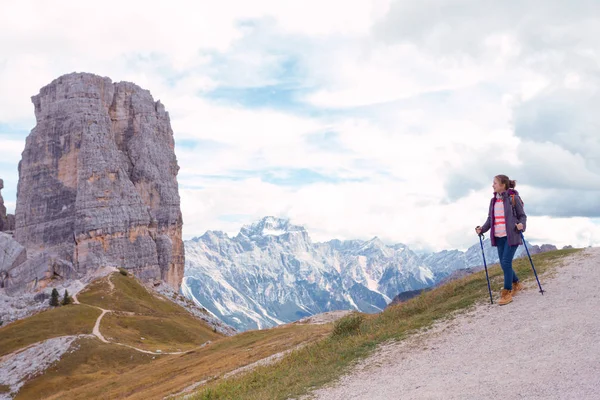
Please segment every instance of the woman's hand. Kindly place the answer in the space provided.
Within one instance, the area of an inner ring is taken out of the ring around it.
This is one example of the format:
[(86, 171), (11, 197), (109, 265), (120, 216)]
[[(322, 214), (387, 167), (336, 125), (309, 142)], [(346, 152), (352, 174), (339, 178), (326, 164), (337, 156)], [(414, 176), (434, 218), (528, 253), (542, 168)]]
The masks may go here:
[(517, 230), (522, 231), (524, 227), (522, 223), (518, 223), (517, 225), (516, 223)]
[(481, 235), (482, 230), (480, 226), (477, 226), (475, 229), (476, 233), (479, 235)]

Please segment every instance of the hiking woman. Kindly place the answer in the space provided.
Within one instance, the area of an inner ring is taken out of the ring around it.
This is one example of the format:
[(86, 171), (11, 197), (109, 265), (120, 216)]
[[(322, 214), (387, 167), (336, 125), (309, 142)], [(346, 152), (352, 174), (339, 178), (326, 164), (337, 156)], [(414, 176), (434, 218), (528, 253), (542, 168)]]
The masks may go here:
[(506, 175), (498, 175), (494, 177), (493, 184), (494, 195), (490, 202), (488, 217), (483, 226), (475, 228), (477, 234), (481, 235), (491, 229), (490, 237), (492, 246), (496, 246), (501, 266), (504, 273), (504, 286), (501, 292), (501, 298), (498, 304), (503, 305), (510, 303), (513, 295), (522, 290), (522, 286), (512, 266), (512, 261), (518, 247), (522, 243), (520, 231), (525, 231), (527, 217), (524, 211), (523, 204), (518, 192), (514, 189), (517, 182), (509, 179)]

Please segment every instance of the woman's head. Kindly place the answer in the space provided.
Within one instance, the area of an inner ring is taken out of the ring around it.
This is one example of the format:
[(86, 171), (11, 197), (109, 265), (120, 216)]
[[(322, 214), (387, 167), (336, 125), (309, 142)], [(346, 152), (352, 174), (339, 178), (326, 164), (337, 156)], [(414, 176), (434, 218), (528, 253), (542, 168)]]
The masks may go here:
[(496, 193), (501, 193), (509, 189), (511, 189), (515, 188), (516, 184), (516, 180), (511, 180), (505, 175), (498, 175), (494, 177), (493, 186), (493, 188)]

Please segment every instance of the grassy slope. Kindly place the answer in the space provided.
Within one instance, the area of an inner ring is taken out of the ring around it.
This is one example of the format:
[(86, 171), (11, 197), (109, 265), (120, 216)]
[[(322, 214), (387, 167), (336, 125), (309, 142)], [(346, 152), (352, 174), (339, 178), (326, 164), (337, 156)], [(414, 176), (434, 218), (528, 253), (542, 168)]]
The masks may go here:
[(193, 316), (179, 305), (149, 292), (132, 277), (123, 276), (119, 273), (114, 273), (110, 277), (115, 289), (111, 290), (106, 278), (95, 282), (77, 297), (80, 302), (97, 306), (101, 308), (121, 311), (136, 314), (131, 316), (123, 313), (108, 313), (103, 319), (101, 325), (101, 332), (108, 340), (126, 344), (146, 350), (154, 351), (158, 350), (170, 352), (191, 349), (223, 336), (213, 331), (210, 327)]
[(16, 321), (4, 327), (0, 328), (0, 356), (7, 354), (34, 343), (52, 338), (66, 335), (87, 334), (91, 334), (94, 325), (97, 318), (101, 312), (96, 308), (83, 305), (69, 305), (55, 308), (44, 311), (22, 320)]
[[(179, 355), (151, 355), (113, 344), (105, 344), (93, 339), (80, 339), (77, 343), (77, 351), (67, 353), (53, 366), (43, 374), (29, 381), (20, 391), (17, 398), (40, 399), (140, 398), (160, 398), (179, 391), (195, 382), (212, 378), (301, 344), (324, 338), (331, 330), (331, 326), (312, 326), (292, 325), (274, 329), (248, 332), (232, 337), (225, 337), (212, 331), (206, 324), (192, 316), (178, 305), (151, 294), (133, 278), (114, 273), (110, 278), (114, 285), (112, 291), (106, 277), (98, 280), (77, 296), (79, 301), (106, 309), (119, 310), (118, 316), (110, 312), (103, 317), (100, 327), (102, 334), (111, 340), (154, 351), (158, 349), (164, 352), (181, 349), (189, 352)], [(49, 328), (36, 333), (36, 341), (50, 337), (61, 329), (64, 334), (76, 333), (66, 328), (65, 323), (73, 318), (65, 312), (84, 310), (91, 312), (92, 317), (79, 333), (90, 333), (100, 310), (91, 306), (82, 304), (50, 310), (54, 317)], [(15, 326), (12, 336), (20, 336), (23, 327), (29, 332), (36, 332), (38, 320), (34, 320), (44, 313), (5, 327)], [(22, 347), (18, 344), (11, 344), (13, 349)], [(200, 348), (207, 340), (212, 342)]]
[[(390, 307), (380, 314), (366, 316), (359, 334), (345, 337), (331, 337), (304, 348), (283, 359), (280, 363), (270, 366), (258, 368), (252, 372), (243, 376), (213, 383), (196, 394), (193, 399), (285, 399), (305, 394), (312, 388), (321, 386), (341, 376), (357, 360), (368, 355), (379, 344), (389, 340), (399, 340), (418, 329), (425, 328), (437, 321), (473, 306), (475, 303), (489, 301), (485, 272), (480, 272), (427, 292), (405, 303)], [(533, 257), (538, 274), (551, 270), (560, 262), (562, 257), (575, 253), (577, 249), (538, 254)], [(533, 275), (528, 258), (515, 260), (514, 266), (521, 279), (531, 279)], [(489, 269), (496, 299), (503, 282), (502, 271), (497, 264)]]
[(317, 340), (327, 335), (331, 331), (331, 326), (311, 326), (291, 325), (285, 327), (267, 330), (246, 332), (236, 336), (220, 339), (204, 347), (179, 355), (167, 355), (157, 356), (140, 353), (124, 347), (101, 343), (96, 340), (84, 339), (80, 341), (80, 349), (72, 353), (68, 353), (55, 365), (39, 377), (28, 382), (21, 390), (17, 399), (63, 399), (117, 398), (139, 399), (162, 398), (167, 395), (178, 392), (193, 383), (214, 377), (282, 351), (292, 348), (304, 342)]
[(71, 390), (95, 381), (102, 384), (95, 387), (86, 395), (88, 399), (112, 398), (104, 395), (115, 386), (114, 381), (123, 373), (137, 366), (150, 363), (153, 356), (120, 346), (103, 343), (95, 339), (80, 339), (77, 343), (78, 351), (65, 353), (58, 363), (46, 370), (44, 374), (27, 382), (21, 389), (15, 399), (48, 399), (52, 398), (69, 399), (86, 398), (71, 395)]

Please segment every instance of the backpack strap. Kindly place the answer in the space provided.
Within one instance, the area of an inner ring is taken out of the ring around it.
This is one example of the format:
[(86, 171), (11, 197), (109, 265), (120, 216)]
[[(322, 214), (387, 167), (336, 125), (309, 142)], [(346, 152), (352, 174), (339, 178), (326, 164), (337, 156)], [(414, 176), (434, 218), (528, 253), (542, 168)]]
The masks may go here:
[[(515, 194), (513, 193), (514, 194), (510, 194), (512, 206), (513, 214), (516, 218), (515, 201)], [(522, 205), (524, 205), (524, 203), (521, 198), (519, 198)]]

